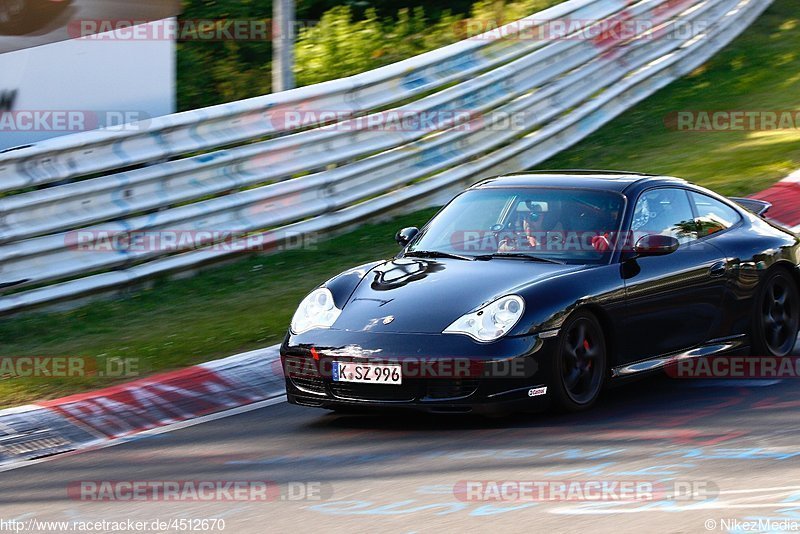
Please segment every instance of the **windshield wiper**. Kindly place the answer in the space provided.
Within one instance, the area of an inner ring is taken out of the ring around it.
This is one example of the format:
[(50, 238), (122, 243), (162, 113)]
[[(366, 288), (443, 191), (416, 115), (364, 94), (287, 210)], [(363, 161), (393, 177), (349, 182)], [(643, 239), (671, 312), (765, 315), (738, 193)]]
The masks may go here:
[(510, 258), (517, 258), (540, 262), (553, 263), (555, 264), (566, 265), (566, 263), (562, 261), (554, 259), (531, 255), (526, 253), (514, 252), (510, 252), (508, 253), (497, 253), (480, 255), (473, 258), (476, 260), (488, 260), (505, 257)]
[(438, 251), (414, 250), (416, 251), (411, 251), (404, 254), (404, 257), (436, 258), (448, 258), (459, 259), (473, 262), (474, 258), (470, 256), (460, 255), (452, 253)]

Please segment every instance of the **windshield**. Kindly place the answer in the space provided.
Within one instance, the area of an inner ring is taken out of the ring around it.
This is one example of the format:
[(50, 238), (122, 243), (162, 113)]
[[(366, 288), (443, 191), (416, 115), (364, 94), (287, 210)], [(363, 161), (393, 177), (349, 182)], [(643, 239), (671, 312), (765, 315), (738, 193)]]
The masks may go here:
[(458, 196), (433, 218), (407, 249), (406, 253), (431, 252), (485, 259), (506, 255), (510, 258), (528, 257), (553, 260), (571, 264), (606, 263), (610, 255), (613, 236), (617, 234), (625, 200), (620, 194), (594, 190), (546, 188), (483, 188), (468, 191)]

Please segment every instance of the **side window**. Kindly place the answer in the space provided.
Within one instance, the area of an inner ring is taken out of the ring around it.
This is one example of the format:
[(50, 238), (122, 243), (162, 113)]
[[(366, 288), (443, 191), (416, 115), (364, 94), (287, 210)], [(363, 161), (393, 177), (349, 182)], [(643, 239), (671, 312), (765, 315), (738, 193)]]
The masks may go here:
[(694, 214), (686, 191), (682, 189), (661, 188), (647, 191), (640, 196), (635, 207), (631, 229), (633, 233), (634, 240), (646, 234), (654, 234), (669, 235), (678, 239), (681, 244), (697, 239), (697, 230), (695, 225)]
[(699, 233), (699, 237), (704, 237), (725, 230), (738, 223), (741, 217), (734, 209), (717, 200), (702, 194), (691, 192), (690, 195), (696, 207), (698, 215), (696, 219), (696, 224)]

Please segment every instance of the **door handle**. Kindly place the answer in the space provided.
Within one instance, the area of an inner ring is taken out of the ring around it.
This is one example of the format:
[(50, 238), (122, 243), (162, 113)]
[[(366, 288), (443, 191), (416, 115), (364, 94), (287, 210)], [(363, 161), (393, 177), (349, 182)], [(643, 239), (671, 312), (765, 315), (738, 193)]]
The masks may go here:
[(712, 265), (710, 269), (710, 275), (713, 277), (721, 277), (725, 275), (727, 271), (727, 266), (726, 262), (721, 261)]

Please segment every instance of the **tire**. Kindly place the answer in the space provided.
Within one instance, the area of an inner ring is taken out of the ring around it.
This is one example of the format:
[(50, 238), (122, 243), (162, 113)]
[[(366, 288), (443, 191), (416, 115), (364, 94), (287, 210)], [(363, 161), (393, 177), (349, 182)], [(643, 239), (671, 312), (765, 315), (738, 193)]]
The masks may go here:
[(607, 377), (608, 361), (605, 338), (601, 325), (593, 314), (583, 311), (578, 311), (565, 322), (559, 333), (557, 354), (552, 366), (553, 402), (555, 411), (576, 412), (586, 410), (593, 406), (603, 389)]
[(753, 329), (752, 334), (752, 354), (756, 356), (783, 357), (792, 354), (797, 338), (800, 327), (800, 298), (795, 280), (788, 272), (778, 269), (769, 272), (758, 290), (754, 307)]

